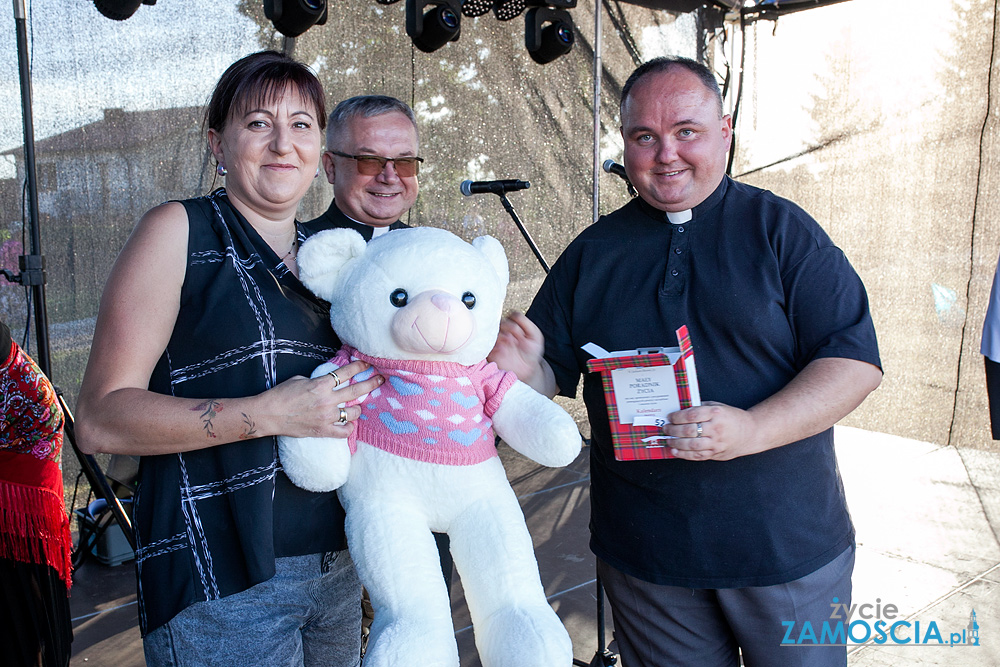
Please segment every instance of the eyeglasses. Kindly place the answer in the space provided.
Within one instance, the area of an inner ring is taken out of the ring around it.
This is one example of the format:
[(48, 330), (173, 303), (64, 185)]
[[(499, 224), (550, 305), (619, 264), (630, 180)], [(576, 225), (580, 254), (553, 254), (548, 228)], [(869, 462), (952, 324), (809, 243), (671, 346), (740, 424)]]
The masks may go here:
[(398, 177), (412, 177), (417, 175), (419, 170), (419, 163), (425, 161), (420, 157), (399, 157), (395, 158), (371, 155), (350, 155), (339, 151), (329, 150), (331, 154), (355, 160), (357, 164), (358, 172), (363, 175), (374, 176), (380, 174), (385, 168), (387, 162), (392, 162)]

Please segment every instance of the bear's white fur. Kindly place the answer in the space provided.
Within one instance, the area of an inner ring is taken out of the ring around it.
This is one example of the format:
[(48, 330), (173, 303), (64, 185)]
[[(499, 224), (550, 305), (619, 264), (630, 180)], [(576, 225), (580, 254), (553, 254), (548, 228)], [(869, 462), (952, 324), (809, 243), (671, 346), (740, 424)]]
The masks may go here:
[[(364, 667), (456, 667), (459, 663), (449, 601), (432, 532), (448, 532), (455, 565), (460, 575), (472, 618), (481, 662), (486, 667), (570, 667), (573, 658), (570, 637), (545, 598), (530, 538), (518, 503), (497, 456), (471, 465), (449, 465), (405, 458), (358, 440), (356, 453), (352, 457), (347, 440), (280, 437), (279, 446), (283, 468), (295, 484), (314, 491), (337, 489), (347, 513), (346, 529), (351, 553), (376, 610)], [(320, 232), (303, 244), (298, 258), (301, 281), (331, 305), (331, 324), (343, 341), (363, 353), (377, 358), (456, 362), (470, 367), (484, 360), (497, 338), (509, 267), (501, 244), (491, 237), (479, 237), (469, 244), (443, 229), (419, 228), (393, 231), (366, 243), (351, 229)], [(493, 429), (514, 449), (545, 466), (564, 466), (575, 460), (582, 442), (573, 419), (557, 405), (520, 382), (513, 383), (493, 416)], [(403, 288), (408, 296), (406, 306), (393, 305), (392, 292)], [(315, 370), (314, 378), (336, 367), (327, 362)], [(469, 294), (474, 295), (474, 307), (468, 308)]]

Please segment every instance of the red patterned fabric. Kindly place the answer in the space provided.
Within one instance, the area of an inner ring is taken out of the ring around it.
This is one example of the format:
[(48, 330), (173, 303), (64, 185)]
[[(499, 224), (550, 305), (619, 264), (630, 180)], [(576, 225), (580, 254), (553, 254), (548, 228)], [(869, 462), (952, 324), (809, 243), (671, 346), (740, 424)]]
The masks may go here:
[(68, 517), (65, 508), (60, 460), (63, 438), (64, 417), (51, 384), (36, 365), (13, 341), (0, 370), (0, 495), (0, 557), (22, 562), (51, 565), (69, 589), (71, 583), (71, 542)]
[[(611, 372), (616, 369), (671, 365), (666, 354), (643, 354), (639, 355), (612, 357), (587, 361), (588, 372), (600, 372), (608, 411), (615, 458), (619, 461), (652, 460), (675, 458), (670, 452), (670, 441), (643, 442), (644, 439), (661, 432), (660, 426), (636, 426), (620, 423)], [(693, 350), (686, 324), (676, 331), (682, 353), (673, 367), (681, 408), (692, 407), (689, 379), (685, 366), (681, 361), (693, 356)]]

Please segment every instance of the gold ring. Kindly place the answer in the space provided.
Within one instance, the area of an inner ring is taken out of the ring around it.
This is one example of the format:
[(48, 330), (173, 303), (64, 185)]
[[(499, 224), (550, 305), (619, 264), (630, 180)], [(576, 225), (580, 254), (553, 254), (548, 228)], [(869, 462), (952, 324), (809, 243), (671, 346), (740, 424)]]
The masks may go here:
[(697, 433), (696, 438), (701, 438), (703, 435), (703, 427), (701, 422), (697, 422), (696, 424), (697, 428)]
[(348, 414), (345, 408), (341, 406), (340, 411), (340, 415), (337, 423), (341, 425), (345, 425), (348, 421)]
[(337, 374), (336, 370), (334, 370), (327, 374), (333, 376), (335, 382), (334, 389), (336, 389), (341, 384), (341, 380)]

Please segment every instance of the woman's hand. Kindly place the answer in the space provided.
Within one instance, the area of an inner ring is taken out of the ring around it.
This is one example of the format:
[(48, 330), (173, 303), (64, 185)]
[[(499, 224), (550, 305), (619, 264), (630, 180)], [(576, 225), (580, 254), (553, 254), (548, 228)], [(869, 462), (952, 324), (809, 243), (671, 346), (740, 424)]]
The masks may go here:
[[(296, 437), (325, 437), (346, 438), (354, 429), (354, 422), (360, 417), (361, 407), (354, 405), (344, 405), (367, 394), (382, 384), (384, 380), (383, 376), (376, 375), (353, 384), (348, 381), (357, 374), (369, 369), (369, 365), (361, 361), (355, 361), (336, 370), (336, 376), (329, 374), (312, 379), (299, 376), (291, 378), (259, 396), (263, 412), (260, 417), (273, 420), (272, 434)], [(341, 408), (346, 414), (346, 423), (341, 423)]]

